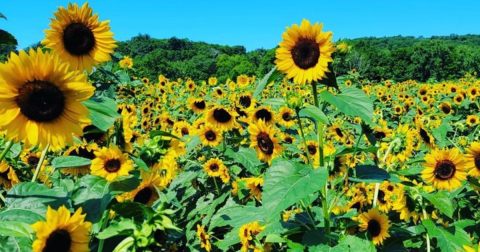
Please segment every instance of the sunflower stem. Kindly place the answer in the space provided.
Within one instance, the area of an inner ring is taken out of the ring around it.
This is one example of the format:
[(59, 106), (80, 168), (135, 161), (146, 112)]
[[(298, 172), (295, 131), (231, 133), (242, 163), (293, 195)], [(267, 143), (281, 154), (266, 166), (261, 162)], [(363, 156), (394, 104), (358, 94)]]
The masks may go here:
[[(101, 228), (99, 232), (105, 229), (108, 222), (109, 210), (105, 210), (102, 216), (102, 223)], [(104, 239), (100, 239), (99, 242), (97, 252), (103, 252)]]
[(32, 182), (36, 182), (37, 179), (43, 163), (44, 161), (49, 148), (50, 148), (50, 144), (49, 142), (43, 151), (42, 151), (40, 159), (35, 170), (35, 172), (32, 179)]
[(3, 197), (3, 192), (4, 191), (0, 192), (0, 198), (5, 205), (6, 201), (6, 200), (4, 196)]
[(309, 165), (310, 164), (313, 168), (313, 164), (308, 149), (305, 138), (303, 130), (303, 128), (299, 114), (299, 110), (297, 109), (296, 113), (301, 135), (305, 150)]
[(379, 185), (381, 184), (377, 183), (375, 185), (374, 197), (373, 202), (373, 207), (376, 207), (378, 198), (379, 190)]
[(9, 140), (11, 141), (8, 141), (6, 146), (5, 148), (0, 155), (0, 162), (4, 160), (2, 159), (4, 159), (6, 155), (9, 151), (13, 145), (13, 140)]
[[(430, 241), (428, 233), (426, 233), (426, 240), (427, 248), (427, 252), (430, 252), (431, 250)], [(428, 219), (428, 217), (424, 207), (422, 207), (422, 210), (424, 219)]]
[(315, 223), (313, 215), (310, 209), (309, 207), (308, 209), (308, 205), (307, 207), (303, 200), (300, 201), (300, 202), (302, 206), (305, 210), (306, 211), (309, 218), (312, 223), (313, 227), (315, 227)]
[(216, 179), (217, 178), (213, 177), (214, 182), (217, 193), (217, 195), (220, 195), (220, 191), (218, 185), (216, 181)]

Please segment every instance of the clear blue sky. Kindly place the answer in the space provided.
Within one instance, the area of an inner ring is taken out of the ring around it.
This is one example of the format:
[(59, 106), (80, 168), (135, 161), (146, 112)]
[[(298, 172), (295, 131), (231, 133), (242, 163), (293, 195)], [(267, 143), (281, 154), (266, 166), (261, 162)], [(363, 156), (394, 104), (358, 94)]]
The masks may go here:
[[(377, 37), (403, 35), (428, 37), (433, 35), (468, 34), (480, 34), (480, 0), (474, 0), (355, 0), (301, 0), (297, 1), (227, 0), (220, 1), (160, 0), (155, 1), (135, 0), (89, 0), (94, 12), (99, 14), (100, 20), (111, 20), (110, 24), (116, 40), (123, 41), (144, 32), (155, 38), (166, 38), (175, 37), (226, 45), (243, 45), (249, 50), (260, 48), (274, 48), (280, 41), (286, 26), (301, 22), (302, 18), (306, 18), (313, 22), (323, 22), (325, 31), (333, 31), (334, 39), (373, 36)], [(43, 30), (48, 29), (50, 20), (58, 6), (67, 6), (69, 1), (60, 1), (46, 0), (42, 1), (20, 0), (9, 1), (1, 0), (0, 10), (9, 20), (0, 19), (0, 28), (11, 32), (18, 40), (20, 50), (44, 38)], [(82, 5), (84, 1), (75, 3)]]

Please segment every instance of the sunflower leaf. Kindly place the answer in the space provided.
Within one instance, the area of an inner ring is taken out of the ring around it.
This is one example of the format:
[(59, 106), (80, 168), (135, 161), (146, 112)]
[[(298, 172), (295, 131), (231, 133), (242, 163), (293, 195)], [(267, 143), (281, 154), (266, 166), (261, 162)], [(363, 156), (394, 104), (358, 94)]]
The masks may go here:
[(5, 236), (3, 237), (0, 236), (1, 251), (15, 252), (19, 252), (32, 251), (32, 240), (28, 238), (22, 237)]
[(136, 226), (133, 220), (131, 219), (123, 219), (115, 223), (110, 224), (107, 228), (101, 231), (97, 236), (98, 239), (105, 239), (116, 236), (123, 235), (131, 235), (136, 228)]
[(92, 124), (101, 130), (105, 132), (114, 124), (116, 118), (122, 117), (117, 112), (116, 102), (112, 99), (105, 97), (96, 97), (89, 100), (83, 102), (84, 105), (89, 109), (90, 113), (89, 117), (92, 121)]
[(428, 219), (424, 219), (422, 222), (430, 236), (437, 239), (437, 245), (440, 251), (454, 252), (455, 251), (463, 251), (463, 244), (472, 244), (469, 236), (466, 232), (461, 229), (454, 227), (446, 229), (442, 227), (436, 225), (432, 220)]
[(358, 116), (369, 125), (373, 125), (373, 103), (370, 99), (362, 90), (352, 87), (346, 87), (342, 89), (342, 93), (335, 95), (330, 92), (326, 90), (320, 93), (320, 97), (325, 101), (334, 106), (339, 110), (345, 114), (351, 116)]
[(380, 169), (378, 166), (370, 165), (361, 165), (355, 167), (356, 175), (357, 176), (348, 178), (352, 181), (357, 182), (376, 183), (380, 183), (391, 178), (390, 174), (384, 170)]
[(183, 141), (183, 140), (176, 136), (168, 132), (155, 130), (154, 131), (150, 131), (150, 138), (153, 138), (157, 136), (165, 136), (170, 137)]
[(78, 207), (82, 206), (84, 213), (88, 214), (87, 215), (85, 220), (96, 223), (100, 220), (103, 213), (106, 209), (107, 206), (114, 197), (110, 192), (110, 183), (105, 179), (101, 177), (92, 175), (86, 175), (78, 180), (73, 191), (72, 196), (73, 203)]
[(13, 221), (9, 221), (5, 222), (1, 222), (0, 225), (0, 236), (24, 237), (31, 239), (32, 237), (31, 233), (33, 233), (33, 231), (30, 226), (30, 225), (23, 222)]
[(257, 156), (257, 154), (255, 150), (251, 148), (240, 147), (238, 151), (234, 152), (232, 149), (228, 149), (225, 153), (226, 156), (230, 157), (237, 162), (243, 165), (249, 172), (255, 176), (259, 176), (260, 174), (260, 169), (258, 168), (261, 164)]
[(91, 160), (89, 159), (77, 156), (59, 156), (61, 157), (57, 157), (52, 161), (52, 165), (53, 169), (69, 168), (86, 166), (91, 164)]
[(277, 216), (281, 211), (305, 198), (309, 195), (318, 191), (324, 186), (327, 181), (328, 173), (327, 169), (321, 168), (313, 170), (309, 167), (290, 162), (286, 160), (276, 159), (268, 169), (265, 175), (264, 181), (262, 201), (266, 216), (271, 219)]
[(329, 122), (328, 118), (321, 109), (313, 105), (311, 105), (309, 104), (301, 110), (299, 115), (302, 116), (309, 116), (313, 118), (318, 122), (328, 124)]
[(438, 192), (434, 194), (430, 194), (422, 193), (421, 195), (425, 198), (434, 206), (440, 211), (449, 217), (452, 218), (454, 210), (454, 207), (446, 192), (442, 191), (438, 191)]
[(19, 44), (18, 43), (14, 36), (8, 32), (4, 30), (0, 29), (0, 44), (15, 45)]
[(256, 98), (262, 93), (266, 85), (271, 82), (275, 80), (283, 74), (277, 70), (276, 67), (273, 67), (270, 72), (266, 74), (263, 78), (258, 84), (254, 92), (253, 97)]

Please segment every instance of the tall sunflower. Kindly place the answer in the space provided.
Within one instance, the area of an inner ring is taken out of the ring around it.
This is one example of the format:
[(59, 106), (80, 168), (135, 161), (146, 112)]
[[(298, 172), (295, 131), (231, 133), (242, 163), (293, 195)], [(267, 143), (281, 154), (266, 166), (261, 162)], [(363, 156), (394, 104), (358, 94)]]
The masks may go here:
[(450, 149), (434, 150), (425, 156), (426, 163), (423, 165), (425, 169), (422, 172), (422, 177), (426, 183), (433, 183), (434, 186), (439, 189), (443, 189), (451, 191), (462, 186), (462, 181), (466, 180), (467, 174), (466, 170), (467, 168), (467, 161), (457, 148)]
[(70, 63), (70, 70), (86, 70), (90, 72), (92, 67), (104, 62), (111, 60), (111, 54), (117, 46), (116, 42), (113, 38), (113, 34), (110, 30), (109, 21), (98, 21), (98, 14), (92, 14), (92, 8), (88, 6), (87, 1), (81, 8), (76, 4), (69, 3), (68, 8), (59, 7), (58, 12), (54, 12), (55, 19), (51, 19), (50, 30), (45, 30), (46, 36), (42, 43), (46, 47), (56, 51), (62, 60)]
[(256, 149), (257, 155), (260, 160), (268, 162), (270, 165), (273, 158), (281, 153), (283, 149), (281, 145), (278, 144), (279, 140), (275, 137), (276, 131), (272, 126), (267, 126), (263, 120), (258, 120), (257, 122), (249, 125), (248, 130), (251, 136), (251, 142), (250, 147)]
[(359, 226), (361, 231), (367, 231), (371, 237), (375, 245), (382, 244), (385, 239), (389, 237), (388, 230), (390, 226), (388, 218), (383, 214), (381, 214), (377, 209), (373, 208), (368, 211), (368, 212), (360, 214), (358, 217), (354, 217), (354, 220), (360, 223)]
[(303, 84), (321, 79), (327, 76), (324, 73), (329, 72), (328, 67), (328, 63), (333, 61), (331, 55), (335, 50), (334, 43), (331, 42), (332, 38), (332, 32), (322, 32), (323, 24), (314, 23), (313, 27), (309, 20), (303, 19), (301, 25), (294, 24), (291, 28), (287, 27), (287, 31), (282, 34), (283, 41), (279, 43), (279, 47), (276, 51), (276, 58), (275, 62), (278, 70), (287, 74), (287, 78), (293, 78), (294, 84)]
[(94, 152), (96, 158), (92, 162), (90, 169), (91, 169), (91, 174), (99, 176), (104, 178), (108, 181), (112, 181), (121, 176), (128, 176), (129, 172), (133, 170), (133, 161), (128, 159), (128, 154), (122, 154), (122, 152), (119, 148), (115, 146), (115, 147), (106, 148), (106, 147)]
[(72, 216), (66, 206), (61, 206), (58, 210), (54, 210), (48, 205), (46, 216), (46, 221), (39, 221), (31, 225), (32, 228), (36, 233), (37, 238), (32, 245), (34, 252), (69, 252), (73, 251), (78, 252), (90, 251), (89, 247), (90, 237), (89, 233), (93, 223), (85, 221), (86, 214), (81, 214), (83, 208), (79, 208)]
[(93, 95), (95, 88), (87, 83), (86, 76), (77, 72), (68, 72), (68, 63), (62, 63), (55, 54), (43, 53), (39, 47), (36, 51), (31, 48), (28, 54), (24, 51), (20, 51), (18, 55), (12, 53), (8, 61), (0, 66), (0, 119), (0, 130), (6, 130), (6, 138), (24, 142), (27, 147), (39, 145), (41, 147), (49, 143), (54, 151), (74, 142), (71, 134), (82, 135), (81, 123), (87, 123), (91, 121), (87, 117), (89, 111), (82, 103)]

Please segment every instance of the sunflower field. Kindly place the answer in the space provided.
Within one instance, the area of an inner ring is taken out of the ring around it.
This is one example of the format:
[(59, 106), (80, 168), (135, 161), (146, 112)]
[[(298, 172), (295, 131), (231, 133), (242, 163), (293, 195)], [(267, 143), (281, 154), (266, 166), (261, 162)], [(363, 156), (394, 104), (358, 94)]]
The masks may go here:
[[(87, 4), (70, 4), (55, 11), (41, 47), (11, 54), (0, 67), (0, 251), (71, 252), (102, 251), (293, 251), (479, 251), (480, 219), (480, 142), (478, 138), (480, 82), (473, 73), (452, 81), (421, 83), (412, 80), (401, 82), (390, 80), (370, 82), (354, 69), (348, 75), (335, 76), (335, 56), (346, 52), (348, 44), (332, 42), (332, 32), (323, 31), (323, 25), (305, 20), (286, 28), (275, 54), (275, 67), (265, 76), (239, 76), (221, 83), (213, 76), (206, 80), (170, 79), (158, 72), (158, 80), (136, 75), (135, 62), (128, 56), (115, 53), (116, 44), (108, 21), (101, 21)], [(13, 43), (8, 33), (0, 29), (1, 43)]]

